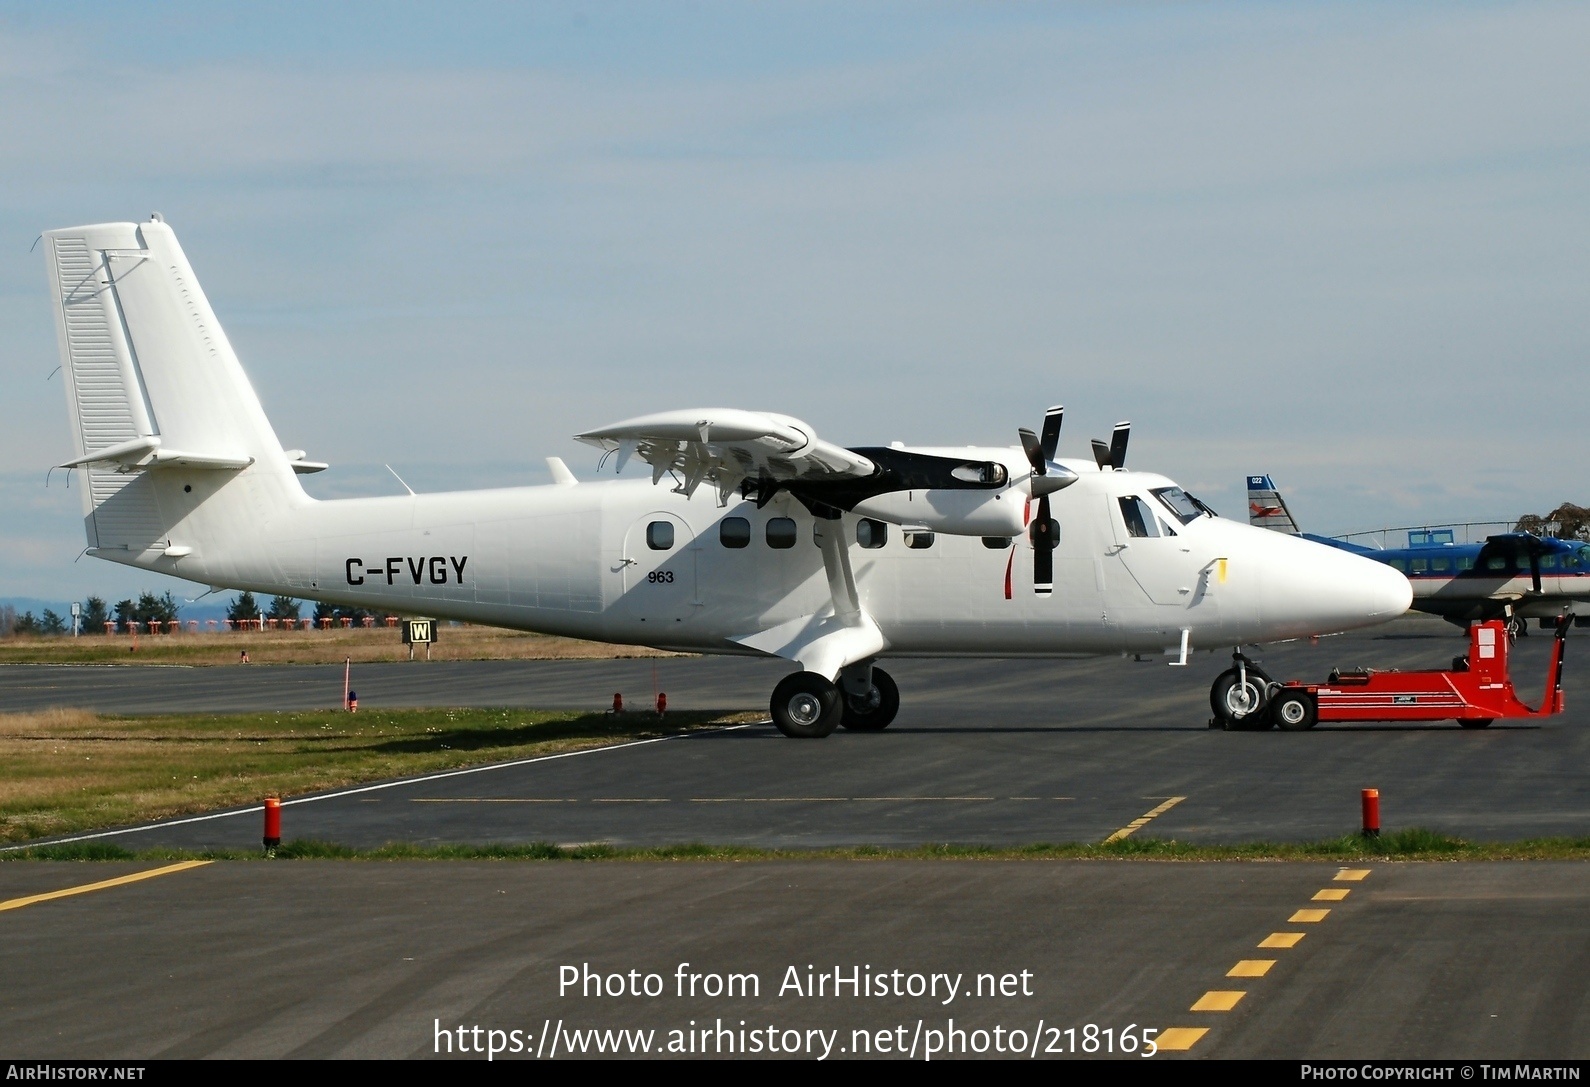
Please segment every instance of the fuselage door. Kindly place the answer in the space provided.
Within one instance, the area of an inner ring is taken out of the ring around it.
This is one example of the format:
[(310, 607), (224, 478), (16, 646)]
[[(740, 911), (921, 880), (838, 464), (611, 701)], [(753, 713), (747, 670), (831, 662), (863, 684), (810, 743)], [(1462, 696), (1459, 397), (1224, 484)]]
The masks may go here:
[(631, 615), (646, 619), (688, 620), (697, 612), (695, 539), (688, 525), (674, 514), (658, 512), (646, 515), (632, 524), (626, 534), (622, 559), (624, 609)]
[(1186, 607), (1197, 589), (1197, 574), (1189, 550), (1170, 524), (1173, 519), (1150, 498), (1145, 495), (1107, 498), (1109, 517), (1115, 536), (1115, 556), (1154, 603)]

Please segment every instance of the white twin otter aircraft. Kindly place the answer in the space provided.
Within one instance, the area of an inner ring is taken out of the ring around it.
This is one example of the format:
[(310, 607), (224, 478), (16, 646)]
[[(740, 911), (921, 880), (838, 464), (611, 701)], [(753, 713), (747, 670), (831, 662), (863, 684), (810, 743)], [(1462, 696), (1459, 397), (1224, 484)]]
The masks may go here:
[[(650, 464), (652, 477), (581, 483), (554, 457), (550, 486), (318, 501), (305, 494), (296, 476), (327, 467), (281, 445), (172, 231), (157, 215), (150, 220), (53, 230), (44, 236), (77, 456), (62, 466), (80, 470), (89, 555), (210, 585), (611, 642), (697, 652), (772, 655), (800, 665), (772, 692), (771, 719), (789, 737), (886, 728), (900, 707), (897, 686), (876, 663), (884, 657), (1044, 657), (1167, 652), (1184, 665), (1189, 652), (1331, 633), (1390, 620), (1410, 606), (1409, 581), (1381, 562), (1218, 517), (1165, 476), (1125, 470), (1126, 427), (1092, 460), (1056, 460), (1061, 409), (1010, 448), (839, 448), (788, 415), (706, 407), (646, 416), (579, 434), (622, 467), (635, 456)], [(1211, 692), (1218, 712), (1234, 723), (1263, 709), (1266, 678), (1238, 652)]]

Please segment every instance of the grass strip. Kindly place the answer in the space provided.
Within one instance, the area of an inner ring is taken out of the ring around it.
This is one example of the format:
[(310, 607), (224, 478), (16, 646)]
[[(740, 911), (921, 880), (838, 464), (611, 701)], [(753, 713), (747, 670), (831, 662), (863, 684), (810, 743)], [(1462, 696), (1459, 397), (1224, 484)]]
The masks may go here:
[(447, 708), (216, 715), (111, 717), (73, 709), (0, 715), (0, 844), (133, 824), (257, 803), (266, 795), (296, 796), (347, 786), (654, 738), (760, 719), (762, 714), (719, 712), (625, 713)]
[[(1373, 838), (1354, 834), (1312, 843), (1259, 842), (1230, 845), (1201, 845), (1168, 839), (1134, 838), (1108, 843), (1039, 843), (1018, 846), (937, 844), (910, 848), (850, 847), (803, 849), (775, 849), (696, 843), (640, 848), (620, 848), (599, 844), (565, 846), (549, 843), (420, 846), (396, 842), (365, 850), (313, 839), (288, 841), (274, 852), (272, 859), (387, 861), (418, 860), (755, 862), (781, 860), (1115, 860), (1203, 862), (1212, 861), (1315, 861), (1352, 863), (1416, 861), (1590, 860), (1590, 838), (1547, 838), (1505, 842), (1470, 842), (1418, 827)], [(129, 849), (102, 841), (26, 848), (0, 854), (0, 861), (45, 860), (265, 860), (263, 851), (231, 850)]]
[[(242, 666), (245, 651), (249, 664), (343, 664), (409, 660), (409, 647), (401, 642), (401, 631), (383, 626), (372, 629), (281, 630), (128, 635), (86, 634), (80, 637), (20, 635), (0, 638), (0, 664)], [(439, 626), (439, 640), (431, 647), (429, 660), (596, 659), (676, 656), (664, 651), (477, 626)]]

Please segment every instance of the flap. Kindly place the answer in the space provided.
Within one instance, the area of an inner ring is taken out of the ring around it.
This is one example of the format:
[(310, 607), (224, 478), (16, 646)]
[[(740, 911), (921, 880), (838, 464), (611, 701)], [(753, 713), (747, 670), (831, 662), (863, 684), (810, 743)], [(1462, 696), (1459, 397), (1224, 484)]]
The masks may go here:
[(767, 477), (779, 481), (825, 481), (867, 478), (878, 470), (870, 458), (819, 439), (810, 425), (789, 416), (727, 408), (704, 408), (665, 412), (631, 419), (577, 435), (578, 440), (617, 454), (619, 471), (634, 454), (651, 465), (654, 484), (671, 471), (679, 479), (675, 490), (689, 496), (705, 481), (713, 485), (723, 503), (743, 479)]

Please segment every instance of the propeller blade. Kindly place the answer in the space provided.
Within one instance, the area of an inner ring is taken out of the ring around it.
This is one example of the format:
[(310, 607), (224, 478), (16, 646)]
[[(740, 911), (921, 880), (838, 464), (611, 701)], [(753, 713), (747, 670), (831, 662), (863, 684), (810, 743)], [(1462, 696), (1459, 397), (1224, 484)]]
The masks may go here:
[(1543, 593), (1540, 568), (1540, 556), (1538, 550), (1532, 548), (1530, 552), (1530, 562), (1533, 590), (1537, 595)]
[(1050, 407), (1046, 413), (1042, 429), (1041, 446), (1042, 457), (1046, 461), (1052, 461), (1055, 457), (1062, 425), (1064, 409), (1063, 405)]
[(1129, 421), (1123, 421), (1116, 424), (1113, 432), (1109, 450), (1109, 462), (1114, 469), (1123, 470), (1131, 425)]
[(1038, 500), (1037, 517), (1033, 520), (1030, 530), (1030, 536), (1034, 550), (1034, 593), (1040, 595), (1051, 595), (1053, 586), (1053, 552), (1056, 546), (1056, 525), (1050, 516), (1050, 503), (1046, 495)]
[(1044, 476), (1047, 470), (1045, 458), (1037, 435), (1031, 430), (1021, 427), (1018, 432), (1023, 449), (1032, 467), (1034, 476)]
[(1092, 448), (1097, 465), (1101, 471), (1111, 465), (1111, 454), (1110, 447), (1100, 439), (1092, 439)]

